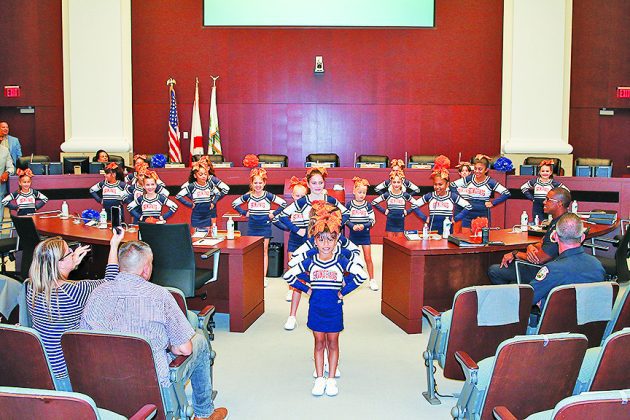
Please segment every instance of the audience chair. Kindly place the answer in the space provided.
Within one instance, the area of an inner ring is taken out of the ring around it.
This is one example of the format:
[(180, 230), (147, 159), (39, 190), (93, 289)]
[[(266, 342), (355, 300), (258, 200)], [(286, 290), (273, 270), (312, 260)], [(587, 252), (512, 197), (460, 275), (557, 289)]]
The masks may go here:
[(13, 261), (15, 260), (15, 253), (17, 250), (17, 237), (14, 237), (15, 228), (13, 227), (13, 223), (10, 221), (4, 221), (1, 223), (3, 234), (5, 230), (9, 230), (10, 237), (4, 237), (0, 238), (0, 265), (2, 274), (7, 274), (5, 257), (6, 259), (7, 257)]
[[(556, 287), (550, 292), (541, 314), (540, 321), (537, 326), (528, 328), (528, 334), (538, 335), (565, 332), (571, 332), (583, 334), (588, 338), (589, 347), (595, 347), (600, 345), (608, 323), (612, 317), (612, 308), (619, 290), (619, 284), (612, 282), (591, 283), (566, 285)], [(612, 299), (609, 303), (601, 301), (585, 310), (584, 313), (586, 321), (593, 312), (593, 307), (602, 308), (610, 308), (610, 318), (606, 320), (587, 322), (579, 320), (577, 297), (578, 289), (584, 290), (589, 289), (597, 296), (609, 287), (612, 288)]]
[[(630, 258), (630, 229), (625, 229), (625, 233), (612, 239), (608, 238), (600, 238), (598, 237), (592, 238), (592, 244), (585, 244), (585, 247), (592, 248), (593, 254), (602, 264), (606, 272), (607, 279), (623, 283), (630, 281), (630, 271), (628, 267), (628, 258)], [(610, 258), (596, 255), (596, 249), (607, 250), (610, 248), (593, 245), (595, 241), (604, 242), (612, 244), (616, 249), (614, 257)], [(624, 220), (622, 224), (627, 224), (628, 221)]]
[(477, 364), (466, 352), (458, 351), (455, 356), (462, 367), (466, 378), (463, 388), (456, 405), (451, 411), (453, 418), (460, 419), (491, 419), (493, 408), (499, 406), (509, 407), (517, 418), (523, 418), (534, 413), (552, 408), (561, 400), (571, 395), (588, 343), (586, 337), (581, 334), (569, 333), (561, 333), (538, 336), (518, 336), (507, 340), (500, 344), (494, 356), (482, 360)]
[(588, 349), (583, 362), (581, 366), (574, 392), (575, 395), (588, 391), (605, 391), (630, 388), (630, 374), (628, 368), (628, 360), (630, 360), (630, 328), (626, 328), (612, 334), (606, 339), (601, 347), (596, 347)]
[[(579, 395), (568, 397), (559, 402), (553, 410), (548, 410), (535, 414), (527, 419), (548, 420), (602, 419), (617, 419), (630, 418), (630, 404), (628, 404), (628, 397), (630, 394), (630, 389), (620, 390), (596, 392), (590, 392)], [(498, 406), (492, 411), (496, 420), (515, 420), (517, 419), (506, 406)]]
[(538, 157), (527, 157), (524, 161), (523, 165), (532, 165), (536, 167), (544, 160), (549, 160), (553, 161), (553, 175), (563, 175), (564, 171), (561, 165), (561, 160), (556, 158)]
[(307, 155), (305, 161), (307, 162), (311, 162), (315, 163), (319, 162), (324, 163), (333, 163), (333, 167), (340, 167), (340, 160), (338, 155), (333, 153), (316, 153)]
[(109, 162), (113, 162), (117, 163), (120, 167), (124, 167), (125, 165), (125, 161), (123, 157), (118, 155), (109, 155)]
[(389, 159), (387, 156), (383, 155), (361, 155), (357, 156), (357, 163), (383, 163), (387, 169), (388, 166), (389, 168)]
[(0, 386), (5, 386), (54, 390), (56, 387), (50, 364), (39, 333), (33, 329), (22, 326), (1, 324), (0, 329)]
[(185, 296), (181, 290), (173, 287), (166, 287), (174, 298), (182, 311), (187, 318), (192, 327), (202, 332), (211, 347), (211, 343), (214, 339), (213, 328), (215, 325), (213, 318), (215, 311), (214, 305), (208, 305), (197, 313), (188, 309)]
[[(524, 335), (526, 331), (533, 297), (533, 288), (528, 285), (503, 285), (499, 286), (479, 286), (469, 287), (459, 290), (454, 297), (452, 310), (440, 313), (430, 306), (424, 306), (422, 312), (429, 322), (431, 330), (427, 348), (423, 355), (425, 361), (427, 381), (427, 391), (422, 394), (431, 405), (441, 404), (436, 395), (437, 387), (434, 376), (434, 360), (443, 370), (443, 377), (450, 379), (465, 380), (464, 376), (455, 358), (455, 351), (464, 351), (475, 360), (480, 360), (493, 355), (501, 342), (517, 335)], [(507, 322), (499, 316), (494, 319), (491, 326), (478, 319), (478, 314), (505, 310), (506, 307), (496, 307), (496, 299), (500, 300), (511, 294), (511, 298), (518, 299), (515, 303), (517, 322)], [(480, 296), (484, 301), (480, 304)]]
[(23, 156), (19, 158), (16, 163), (16, 169), (20, 169), (24, 170), (29, 167), (29, 163), (33, 162), (42, 163), (47, 163), (51, 161), (49, 156), (45, 155), (29, 155), (27, 156)]
[(151, 281), (162, 286), (174, 287), (182, 291), (187, 298), (194, 297), (206, 298), (201, 294), (195, 294), (203, 285), (215, 281), (218, 276), (218, 269), (220, 250), (216, 248), (209, 250), (202, 258), (214, 257), (213, 270), (197, 269), (196, 266), (189, 224), (157, 224), (139, 223), (140, 238), (151, 246), (153, 254), (153, 269)]
[(288, 156), (280, 154), (258, 154), (259, 163), (264, 164), (279, 164), (283, 167), (288, 167)]
[(222, 163), (225, 161), (223, 155), (214, 154), (210, 154), (208, 155), (193, 155), (192, 157), (192, 161), (195, 162), (199, 161), (202, 156), (203, 156), (207, 157), (210, 162), (213, 163)]
[(88, 395), (93, 398), (97, 406), (128, 417), (134, 415), (138, 409), (146, 404), (151, 404), (157, 407), (156, 419), (189, 418), (192, 414), (192, 407), (187, 401), (184, 389), (189, 373), (188, 356), (179, 356), (170, 363), (170, 386), (162, 388), (159, 383), (150, 343), (140, 335), (77, 330), (64, 333), (61, 342), (73, 390)]
[(611, 334), (621, 330), (630, 326), (630, 287), (626, 287), (624, 293), (620, 296), (618, 298), (613, 308), (611, 320), (607, 324), (602, 341), (602, 346), (604, 340)]
[(32, 217), (28, 216), (19, 216), (11, 215), (11, 219), (17, 233), (18, 237), (17, 249), (22, 251), (21, 258), (21, 263), (19, 273), (23, 280), (29, 277), (28, 273), (31, 265), (33, 253), (37, 245), (41, 240), (40, 236), (35, 227)]
[[(103, 419), (123, 419), (125, 418), (107, 410), (98, 408), (92, 399), (86, 395), (74, 392), (67, 392), (11, 387), (0, 387), (0, 413), (5, 413), (7, 418), (24, 419), (51, 419), (55, 420), (70, 419), (94, 420)], [(156, 407), (151, 404), (147, 404), (130, 417), (131, 420), (152, 419), (156, 413)]]

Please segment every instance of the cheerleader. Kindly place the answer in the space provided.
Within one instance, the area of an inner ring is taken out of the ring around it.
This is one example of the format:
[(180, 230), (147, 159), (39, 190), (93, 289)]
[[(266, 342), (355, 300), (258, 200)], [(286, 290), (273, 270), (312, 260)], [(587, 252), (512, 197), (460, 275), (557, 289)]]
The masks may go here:
[[(411, 195), (402, 189), (404, 180), (404, 172), (400, 171), (390, 171), (390, 185), (389, 190), (372, 201), (372, 206), (387, 216), (386, 226), (385, 230), (388, 232), (403, 232), (405, 218), (408, 214), (406, 208), (406, 204), (413, 201)], [(379, 203), (386, 202), (387, 208), (382, 207)], [(413, 204), (411, 210), (415, 212), (417, 210)]]
[[(143, 175), (139, 175), (137, 179), (137, 185), (143, 189), (144, 193), (139, 197), (133, 200), (128, 206), (129, 212), (134, 216), (135, 220), (141, 221), (145, 221), (150, 218), (158, 219), (160, 222), (164, 222), (176, 212), (178, 208), (177, 204), (172, 201), (166, 196), (156, 193), (158, 176), (154, 171), (146, 171)], [(169, 209), (166, 213), (162, 214), (162, 207), (165, 206)]]
[[(473, 219), (479, 217), (486, 217), (490, 220), (490, 209), (506, 200), (510, 197), (510, 192), (496, 180), (488, 176), (490, 159), (487, 155), (477, 154), (473, 160), (473, 173), (465, 178), (461, 178), (453, 182), (450, 187), (452, 191), (460, 191), (460, 195), (471, 204), (472, 210), (466, 214), (462, 221), (462, 228), (470, 229), (470, 224)], [(500, 195), (493, 200), (490, 199), (495, 192)]]
[(27, 168), (26, 170), (17, 169), (16, 174), (19, 178), (19, 190), (5, 196), (1, 203), (3, 207), (6, 206), (13, 210), (17, 210), (17, 215), (19, 216), (32, 214), (45, 205), (48, 199), (44, 194), (34, 189), (31, 189), (33, 174), (31, 170)]
[[(271, 221), (286, 205), (286, 200), (264, 190), (266, 183), (267, 176), (265, 168), (253, 168), (250, 173), (250, 192), (239, 197), (233, 201), (232, 206), (240, 215), (248, 217), (248, 236), (264, 236), (264, 286), (267, 287), (268, 249), (269, 243), (272, 236)], [(274, 211), (271, 207), (272, 202), (280, 206)], [(240, 208), (243, 203), (247, 203), (247, 210)]]
[[(229, 192), (230, 187), (218, 178), (216, 175), (214, 167), (212, 163), (207, 155), (202, 155), (198, 162), (206, 167), (208, 174), (208, 183), (213, 187), (215, 196), (215, 205), (211, 207), (210, 211), (210, 215), (212, 222), (212, 224), (216, 224), (217, 212), (217, 208), (216, 203), (222, 198)], [(181, 186), (184, 188), (184, 185)]]
[[(148, 159), (146, 154), (137, 154), (133, 156), (134, 166), (134, 172), (129, 173), (126, 175), (124, 180), (127, 185), (135, 185), (137, 180), (138, 176), (142, 174), (143, 170), (147, 170), (149, 168), (149, 164)], [(158, 179), (156, 184), (161, 188), (166, 186), (162, 180)]]
[[(441, 235), (443, 232), (443, 226), (444, 220), (448, 218), (457, 222), (463, 219), (472, 208), (472, 206), (456, 192), (449, 190), (449, 173), (447, 168), (439, 168), (432, 173), (431, 177), (433, 180), (434, 192), (426, 194), (415, 202), (418, 208), (428, 203), (429, 211), (429, 218), (419, 209), (419, 216), (425, 223), (429, 223), (429, 230), (435, 229)], [(456, 206), (462, 209), (461, 211), (454, 210)]]
[(538, 172), (539, 176), (526, 182), (521, 186), (521, 190), (527, 199), (533, 201), (532, 216), (534, 220), (537, 215), (540, 221), (542, 221), (544, 217), (544, 202), (549, 191), (555, 188), (562, 187), (568, 190), (562, 183), (553, 179), (553, 160), (544, 160), (540, 162)]
[(123, 182), (124, 176), (122, 169), (117, 163), (112, 162), (107, 165), (104, 170), (104, 180), (91, 187), (89, 191), (93, 198), (106, 209), (108, 220), (111, 220), (111, 208), (115, 206), (121, 206), (122, 211), (122, 204), (127, 194), (125, 182)]
[(341, 228), (341, 213), (335, 209), (329, 213), (319, 213), (308, 234), (314, 237), (317, 254), (305, 260), (286, 272), (284, 278), (290, 285), (310, 295), (307, 326), (313, 331), (314, 341), (314, 353), (316, 377), (312, 391), (313, 396), (322, 396), (325, 392), (329, 397), (339, 394), (335, 377), (324, 378), (324, 351), (327, 350), (329, 371), (336, 372), (339, 358), (339, 334), (343, 329), (343, 297), (358, 287), (367, 277), (363, 269), (341, 256), (335, 256), (334, 252)]
[(191, 226), (198, 228), (206, 228), (214, 224), (211, 215), (211, 210), (215, 208), (218, 199), (215, 192), (219, 192), (213, 185), (208, 182), (208, 171), (205, 165), (196, 161), (192, 166), (188, 182), (183, 185), (181, 190), (176, 196), (177, 200), (187, 207), (192, 208), (191, 217)]
[(373, 262), (371, 256), (371, 244), (370, 229), (375, 225), (375, 215), (371, 204), (365, 200), (369, 183), (367, 180), (359, 177), (353, 177), (354, 186), (353, 191), (355, 199), (345, 204), (349, 212), (349, 219), (347, 223), (349, 230), (349, 240), (356, 245), (360, 245), (362, 249), (369, 277), (369, 286), (371, 290), (376, 291), (380, 288), (374, 278), (374, 273)]
[[(410, 194), (420, 194), (420, 188), (406, 178), (403, 178), (403, 187), (402, 185), (403, 192), (410, 192)], [(378, 194), (382, 194), (386, 191), (388, 191), (390, 186), (391, 180), (388, 179), (374, 187), (375, 192)], [(400, 159), (393, 159), (391, 162), (391, 171), (399, 171), (403, 172), (404, 168), (404, 162)]]
[[(144, 181), (146, 173), (149, 171), (147, 163), (140, 163), (136, 165), (136, 177), (132, 183), (126, 185), (123, 200), (126, 204), (130, 204), (134, 200), (139, 198), (145, 193), (142, 182), (137, 182), (139, 179)], [(163, 182), (159, 178), (156, 182), (156, 188), (155, 192), (165, 198), (169, 197), (170, 193), (165, 187)]]
[[(280, 219), (281, 214), (278, 214), (273, 222), (280, 229), (289, 232), (289, 237), (287, 245), (287, 254), (288, 260), (291, 260), (293, 253), (300, 245), (304, 243), (304, 237), (299, 235), (295, 232), (292, 232), (289, 227), (284, 224)], [(294, 176), (290, 180), (289, 189), (294, 203), (305, 196), (308, 191), (306, 178), (299, 179)], [(290, 219), (293, 224), (300, 224), (309, 217), (300, 211), (296, 211), (291, 214)], [(285, 300), (289, 302), (293, 300), (294, 292), (297, 296), (295, 297), (299, 300), (299, 292), (296, 290), (289, 287)]]

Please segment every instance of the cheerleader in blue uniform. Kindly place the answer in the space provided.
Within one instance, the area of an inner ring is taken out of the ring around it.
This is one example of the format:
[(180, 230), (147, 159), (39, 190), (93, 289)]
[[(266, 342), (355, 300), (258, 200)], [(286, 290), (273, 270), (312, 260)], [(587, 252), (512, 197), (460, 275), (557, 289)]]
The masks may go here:
[(526, 182), (521, 186), (521, 190), (526, 197), (533, 202), (532, 215), (534, 219), (537, 215), (540, 221), (542, 221), (544, 217), (544, 202), (549, 191), (555, 188), (562, 187), (568, 190), (562, 183), (553, 179), (553, 160), (544, 160), (539, 163), (538, 177)]
[(213, 224), (211, 214), (211, 210), (215, 208), (218, 197), (216, 193), (218, 191), (212, 184), (208, 182), (208, 171), (205, 165), (196, 161), (192, 166), (188, 182), (182, 186), (181, 190), (176, 196), (177, 200), (187, 207), (192, 208), (191, 217), (191, 226), (198, 228), (207, 228)]
[[(134, 171), (127, 174), (124, 179), (125, 183), (129, 186), (135, 185), (138, 177), (140, 175), (149, 168), (149, 163), (146, 154), (137, 154), (133, 156), (134, 166)], [(162, 180), (158, 179), (157, 181), (158, 189), (159, 194), (161, 188), (165, 188), (165, 184)], [(165, 195), (168, 196), (168, 193)]]
[(33, 175), (32, 171), (28, 168), (24, 170), (17, 169), (16, 174), (19, 178), (19, 190), (9, 194), (2, 199), (2, 206), (8, 207), (12, 210), (17, 210), (17, 215), (19, 216), (32, 214), (45, 205), (48, 199), (43, 193), (31, 188)]
[[(450, 187), (452, 191), (460, 191), (460, 195), (471, 204), (472, 210), (466, 214), (462, 221), (462, 228), (469, 230), (471, 221), (478, 217), (487, 217), (490, 221), (490, 209), (506, 200), (510, 197), (510, 192), (496, 180), (488, 176), (490, 158), (485, 155), (478, 154), (473, 160), (473, 169), (474, 173), (465, 178), (461, 178), (453, 182)], [(495, 192), (500, 195), (493, 200), (490, 199)]]
[[(144, 193), (139, 197), (133, 200), (128, 206), (129, 212), (134, 216), (134, 220), (145, 221), (149, 221), (156, 219), (161, 222), (164, 222), (176, 212), (178, 208), (177, 204), (170, 200), (169, 198), (156, 192), (158, 176), (154, 171), (147, 171), (137, 178), (137, 185), (143, 189)], [(167, 213), (162, 214), (162, 209), (165, 205), (168, 209)]]
[[(229, 191), (230, 187), (218, 178), (216, 175), (214, 167), (212, 163), (207, 155), (202, 155), (198, 162), (203, 165), (205, 165), (208, 175), (208, 183), (213, 187), (215, 196), (215, 205), (211, 207), (210, 211), (210, 215), (212, 222), (212, 224), (216, 224), (217, 212), (217, 202), (226, 195)], [(181, 187), (186, 188), (185, 187), (186, 184)]]
[(349, 218), (347, 224), (349, 231), (349, 240), (356, 245), (361, 246), (366, 264), (369, 277), (369, 286), (371, 290), (376, 291), (380, 288), (374, 278), (374, 272), (373, 263), (371, 255), (371, 244), (370, 229), (375, 225), (375, 215), (371, 204), (365, 200), (369, 183), (367, 180), (359, 177), (353, 177), (354, 186), (353, 191), (355, 199), (345, 204), (349, 212)]
[[(253, 168), (250, 173), (250, 192), (239, 197), (233, 201), (232, 206), (240, 215), (248, 217), (248, 236), (260, 236), (264, 237), (264, 258), (265, 288), (267, 285), (268, 251), (269, 242), (272, 236), (271, 223), (277, 213), (286, 207), (286, 200), (264, 190), (266, 183), (267, 176), (265, 168)], [(272, 210), (272, 202), (279, 206), (276, 210)], [(247, 203), (247, 210), (240, 208), (243, 203)]]
[[(403, 178), (402, 190), (411, 194), (419, 194), (421, 189), (412, 182), (406, 178)], [(374, 187), (375, 193), (382, 194), (389, 190), (391, 180), (388, 179)], [(404, 171), (404, 162), (400, 159), (393, 159), (391, 162), (391, 171)]]
[[(403, 171), (391, 171), (390, 177), (391, 184), (389, 190), (372, 201), (372, 206), (387, 216), (386, 226), (385, 230), (388, 232), (402, 232), (405, 230), (404, 225), (405, 218), (408, 214), (406, 207), (407, 203), (412, 202), (412, 198), (410, 194), (402, 190), (404, 175)], [(416, 212), (417, 210), (413, 204), (410, 211)], [(380, 205), (381, 202), (385, 202), (387, 207), (385, 208)]]
[(339, 333), (344, 329), (343, 320), (343, 297), (358, 287), (367, 277), (364, 270), (341, 256), (335, 256), (334, 251), (341, 227), (341, 213), (336, 209), (329, 206), (330, 212), (318, 212), (315, 221), (308, 231), (313, 238), (318, 251), (316, 255), (303, 261), (285, 273), (284, 278), (290, 285), (310, 295), (307, 326), (313, 331), (314, 341), (314, 353), (316, 377), (312, 391), (313, 396), (327, 395), (332, 396), (339, 394), (335, 377), (324, 378), (324, 351), (327, 349), (329, 372), (336, 372), (339, 358)]
[(108, 220), (111, 221), (111, 208), (118, 205), (123, 210), (122, 204), (127, 195), (125, 183), (123, 181), (124, 177), (122, 169), (117, 163), (112, 162), (107, 165), (104, 170), (105, 174), (104, 179), (90, 188), (89, 192), (96, 201), (103, 206), (107, 213)]
[[(445, 219), (450, 219), (456, 222), (462, 220), (471, 209), (472, 211), (472, 206), (456, 192), (449, 190), (449, 173), (447, 168), (439, 168), (432, 173), (431, 177), (433, 180), (434, 192), (426, 194), (416, 201), (417, 208), (421, 208), (424, 204), (428, 204), (429, 210), (429, 218), (419, 209), (419, 216), (425, 223), (429, 223), (429, 230), (436, 230), (441, 235), (443, 232), (443, 224)], [(462, 208), (457, 212), (456, 207)]]

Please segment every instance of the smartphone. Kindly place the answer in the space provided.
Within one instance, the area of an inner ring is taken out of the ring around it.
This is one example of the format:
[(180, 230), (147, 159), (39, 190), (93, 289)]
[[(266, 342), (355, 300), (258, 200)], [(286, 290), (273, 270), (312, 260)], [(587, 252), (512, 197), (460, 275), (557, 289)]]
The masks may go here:
[(111, 208), (111, 217), (112, 229), (114, 229), (117, 227), (121, 226), (122, 220), (122, 215), (121, 208), (118, 206), (114, 206), (112, 207)]

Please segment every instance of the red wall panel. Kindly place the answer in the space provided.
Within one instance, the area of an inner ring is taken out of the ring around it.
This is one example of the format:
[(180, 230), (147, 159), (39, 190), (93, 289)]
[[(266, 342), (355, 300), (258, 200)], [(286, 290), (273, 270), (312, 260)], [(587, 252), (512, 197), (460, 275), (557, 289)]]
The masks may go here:
[[(200, 0), (180, 0), (174, 17), (171, 1), (137, 1), (132, 2), (132, 40), (134, 127), (134, 148), (138, 151), (167, 151), (166, 120), (168, 109), (166, 78), (176, 78), (181, 131), (189, 131), (195, 77), (199, 75), (203, 129), (207, 130), (211, 75), (218, 75), (218, 111), (225, 156), (238, 163), (246, 153), (280, 153), (289, 155), (290, 166), (301, 166), (305, 155), (314, 152), (335, 152), (341, 156), (342, 165), (351, 165), (354, 152), (402, 157), (405, 152), (427, 154), (444, 153), (454, 160), (460, 150), (467, 157), (480, 151), (497, 154), (500, 144), (502, 29), (503, 1), (465, 2), (436, 1), (436, 27), (427, 29), (240, 28), (211, 28), (202, 26), (202, 9)], [(314, 55), (324, 56), (325, 75), (313, 75)], [(187, 150), (189, 146), (187, 139), (182, 146)]]

